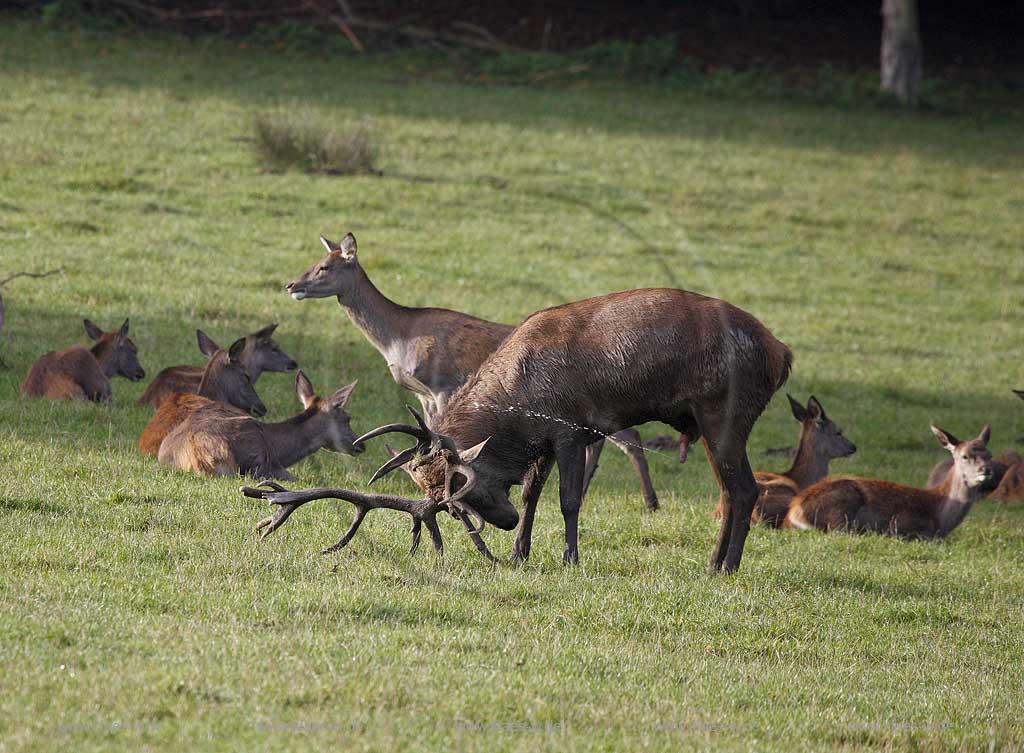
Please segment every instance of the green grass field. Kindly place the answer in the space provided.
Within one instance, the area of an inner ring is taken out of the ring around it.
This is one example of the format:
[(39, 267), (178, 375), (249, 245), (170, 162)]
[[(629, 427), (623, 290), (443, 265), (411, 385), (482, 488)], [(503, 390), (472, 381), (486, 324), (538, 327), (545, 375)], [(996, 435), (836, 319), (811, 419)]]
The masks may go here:
[[(267, 508), (237, 494), (238, 480), (196, 478), (159, 466), (135, 449), (149, 412), (134, 405), (144, 386), (117, 379), (111, 407), (22, 400), (17, 386), (38, 354), (84, 341), (83, 315), (110, 329), (128, 317), (146, 371), (200, 360), (192, 334), (198, 325), (222, 343), (274, 320), (278, 338), (323, 394), (358, 378), (349, 408), (357, 432), (403, 417), (411, 396), (392, 383), (383, 361), (330, 300), (293, 302), (280, 287), (322, 254), (317, 236), (357, 233), (363, 265), (385, 294), (408, 305), (440, 305), (511, 323), (544, 306), (629, 287), (674, 285), (725, 298), (759, 316), (797, 355), (788, 391), (804, 400), (813, 392), (861, 450), (834, 469), (919, 484), (943, 453), (927, 428), (931, 421), (965, 437), (991, 421), (996, 452), (1024, 436), (1024, 405), (1009, 390), (1024, 387), (1024, 158), (1021, 111), (975, 118), (709, 98), (679, 90), (588, 81), (553, 89), (470, 86), (421, 77), (410, 65), (346, 55), (316, 58), (239, 48), (236, 43), (51, 31), (0, 18), (0, 274), (65, 267), (64, 275), (7, 285), (0, 393), (0, 750), (347, 750), (1021, 750), (1024, 746), (1024, 511), (982, 502), (944, 544), (754, 530), (738, 576), (705, 575), (716, 526), (709, 514), (718, 493), (700, 449), (681, 467), (670, 453), (649, 456), (663, 511), (647, 516), (625, 456), (608, 450), (581, 517), (581, 566), (561, 566), (562, 528), (554, 482), (541, 502), (532, 559), (521, 568), (487, 566), (454, 521), (445, 521), (446, 556), (409, 555), (405, 516), (376, 511), (350, 548), (332, 557), (317, 554), (348, 525), (346, 503), (310, 505), (261, 545), (252, 530)], [(252, 120), (272, 108), (303, 109), (313, 120), (365, 127), (380, 139), (382, 177), (334, 177), (263, 171), (251, 152)], [(321, 453), (293, 468), (302, 485), (362, 485), (386, 455), (378, 445), (357, 459)], [(780, 393), (754, 431), (749, 452), (758, 470), (786, 466), (764, 449), (795, 443), (797, 428)], [(291, 376), (268, 374), (258, 386), (275, 419), (297, 412)], [(507, 553), (512, 535), (490, 531), (491, 550)], [(409, 482), (395, 475), (381, 489), (410, 494)]]

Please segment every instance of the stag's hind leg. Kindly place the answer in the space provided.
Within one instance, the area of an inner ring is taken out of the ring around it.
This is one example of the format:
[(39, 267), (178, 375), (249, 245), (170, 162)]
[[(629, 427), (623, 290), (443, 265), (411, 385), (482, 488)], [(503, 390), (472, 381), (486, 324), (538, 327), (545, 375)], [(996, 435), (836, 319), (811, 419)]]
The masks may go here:
[(642, 439), (637, 429), (630, 428), (619, 432), (609, 438), (612, 443), (627, 455), (635, 470), (640, 481), (646, 509), (649, 513), (659, 510), (659, 502), (652, 482), (644, 448), (641, 443)]

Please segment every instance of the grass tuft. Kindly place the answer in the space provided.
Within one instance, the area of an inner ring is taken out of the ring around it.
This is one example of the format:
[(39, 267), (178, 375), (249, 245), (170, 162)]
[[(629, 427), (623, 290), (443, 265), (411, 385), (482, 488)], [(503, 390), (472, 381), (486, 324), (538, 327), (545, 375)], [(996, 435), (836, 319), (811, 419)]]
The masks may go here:
[(380, 150), (378, 140), (366, 125), (358, 124), (339, 129), (319, 123), (307, 113), (273, 111), (258, 114), (254, 121), (254, 144), (257, 156), (261, 163), (271, 171), (280, 172), (294, 169), (313, 174), (348, 175), (380, 174), (376, 164)]

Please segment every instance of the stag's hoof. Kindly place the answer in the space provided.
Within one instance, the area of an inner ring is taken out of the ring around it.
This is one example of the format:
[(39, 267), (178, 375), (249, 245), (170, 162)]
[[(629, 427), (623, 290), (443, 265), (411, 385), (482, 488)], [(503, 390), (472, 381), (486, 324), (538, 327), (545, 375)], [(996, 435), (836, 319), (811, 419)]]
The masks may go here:
[(579, 559), (578, 550), (574, 549), (567, 549), (563, 555), (563, 564), (568, 565), (579, 565)]

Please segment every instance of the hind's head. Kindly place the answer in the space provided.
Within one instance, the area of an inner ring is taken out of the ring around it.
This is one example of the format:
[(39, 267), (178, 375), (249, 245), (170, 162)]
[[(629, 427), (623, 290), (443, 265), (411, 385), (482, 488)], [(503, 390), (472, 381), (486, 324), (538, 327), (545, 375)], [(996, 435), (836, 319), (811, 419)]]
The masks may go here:
[(84, 325), (87, 336), (97, 344), (91, 350), (101, 365), (107, 377), (119, 375), (137, 382), (145, 377), (145, 372), (138, 360), (138, 352), (135, 343), (128, 337), (129, 327), (129, 319), (125, 320), (118, 331), (105, 332), (88, 319), (84, 319)]

